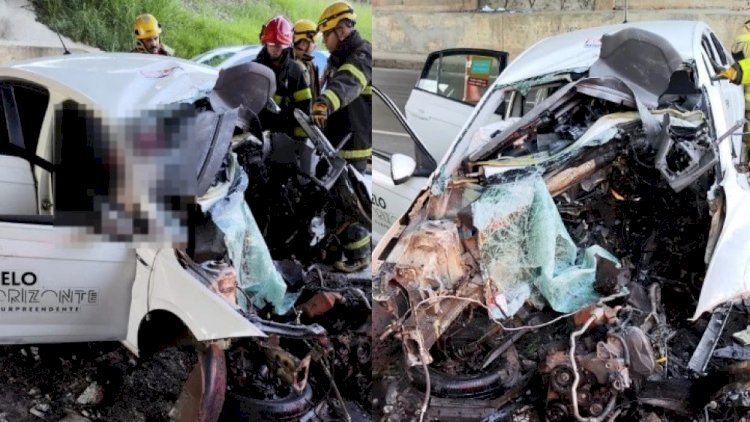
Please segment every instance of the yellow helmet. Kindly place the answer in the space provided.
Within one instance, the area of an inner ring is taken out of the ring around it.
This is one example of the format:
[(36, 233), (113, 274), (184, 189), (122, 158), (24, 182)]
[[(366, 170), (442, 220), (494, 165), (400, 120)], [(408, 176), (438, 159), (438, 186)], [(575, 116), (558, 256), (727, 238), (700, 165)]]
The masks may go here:
[(134, 34), (137, 39), (146, 39), (153, 38), (161, 34), (161, 26), (154, 16), (150, 14), (141, 14), (135, 19), (134, 26)]
[(303, 19), (296, 21), (293, 27), (294, 35), (293, 43), (296, 44), (299, 40), (305, 39), (312, 40), (317, 33), (317, 25), (312, 21), (306, 19)]
[(337, 1), (325, 9), (320, 16), (318, 23), (318, 30), (321, 32), (326, 32), (334, 29), (342, 19), (348, 19), (356, 23), (356, 15), (353, 8), (349, 3), (342, 1)]

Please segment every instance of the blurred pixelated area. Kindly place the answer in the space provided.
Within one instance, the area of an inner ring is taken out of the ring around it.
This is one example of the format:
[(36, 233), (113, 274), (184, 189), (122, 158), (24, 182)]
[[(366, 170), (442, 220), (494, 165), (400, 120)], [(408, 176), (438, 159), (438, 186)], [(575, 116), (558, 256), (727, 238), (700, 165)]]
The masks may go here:
[[(233, 125), (222, 124), (222, 116), (206, 111), (198, 112), (192, 103), (171, 104), (157, 109), (139, 110), (129, 117), (103, 118), (98, 111), (72, 101), (65, 101), (56, 111), (57, 129), (53, 162), (55, 170), (53, 180), (55, 200), (54, 226), (75, 227), (77, 234), (86, 238), (117, 242), (187, 244), (191, 218), (198, 214), (198, 198), (217, 182), (217, 172), (226, 156), (218, 151), (226, 151), (226, 145), (217, 145), (230, 137)], [(220, 136), (228, 130), (230, 136)]]

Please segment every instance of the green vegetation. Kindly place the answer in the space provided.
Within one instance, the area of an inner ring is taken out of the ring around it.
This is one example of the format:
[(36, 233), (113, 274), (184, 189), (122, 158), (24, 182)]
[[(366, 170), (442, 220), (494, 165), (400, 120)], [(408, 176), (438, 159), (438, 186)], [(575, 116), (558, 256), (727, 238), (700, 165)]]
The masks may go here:
[[(268, 18), (281, 14), (293, 21), (304, 18), (316, 21), (322, 12), (333, 0), (162, 0), (31, 0), (40, 21), (74, 40), (108, 51), (129, 51), (133, 48), (132, 24), (135, 17), (142, 13), (152, 13), (162, 25), (162, 41), (174, 49), (177, 56), (188, 58), (221, 45), (246, 44), (257, 44), (261, 26)], [(357, 28), (367, 40), (372, 38), (372, 7), (364, 2), (352, 1), (357, 15)]]

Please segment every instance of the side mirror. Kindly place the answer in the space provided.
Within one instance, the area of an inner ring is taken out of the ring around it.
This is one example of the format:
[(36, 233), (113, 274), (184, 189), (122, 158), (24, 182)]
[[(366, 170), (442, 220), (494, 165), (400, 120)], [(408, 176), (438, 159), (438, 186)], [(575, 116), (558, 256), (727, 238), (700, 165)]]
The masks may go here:
[(404, 154), (396, 153), (391, 156), (390, 165), (391, 178), (396, 186), (403, 183), (413, 176), (416, 169), (416, 163), (414, 159)]

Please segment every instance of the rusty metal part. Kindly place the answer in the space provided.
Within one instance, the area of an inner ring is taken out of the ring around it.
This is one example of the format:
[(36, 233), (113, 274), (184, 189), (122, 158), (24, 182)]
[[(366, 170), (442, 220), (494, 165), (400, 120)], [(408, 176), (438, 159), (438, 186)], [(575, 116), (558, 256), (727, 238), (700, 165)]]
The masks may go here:
[(421, 290), (437, 291), (455, 288), (460, 281), (465, 277), (464, 264), (462, 257), (463, 247), (459, 237), (456, 224), (451, 221), (427, 221), (418, 230), (406, 236), (404, 240), (405, 246), (397, 261), (395, 268), (398, 282), (407, 289), (411, 288)]
[(598, 316), (591, 325), (595, 327), (611, 323), (617, 320), (617, 314), (621, 308), (620, 306), (612, 307), (605, 305), (600, 306), (592, 305), (577, 311), (573, 316), (573, 321), (576, 327), (579, 327), (586, 323), (586, 322), (596, 309), (602, 309), (602, 314), (597, 314)]
[(727, 408), (746, 408), (750, 407), (750, 381), (741, 381), (737, 382), (732, 382), (723, 386), (717, 393), (713, 395), (713, 401), (717, 403), (722, 407)]
[(316, 294), (302, 305), (301, 304), (300, 308), (304, 316), (309, 318), (325, 314), (327, 312), (333, 308), (338, 303), (343, 303), (345, 300), (341, 293), (324, 291)]
[(559, 195), (592, 175), (598, 170), (602, 168), (614, 160), (618, 154), (614, 151), (609, 151), (599, 156), (587, 161), (575, 167), (565, 169), (556, 174), (545, 181), (547, 187), (550, 193), (553, 197)]
[[(579, 312), (575, 317), (579, 329), (570, 334), (570, 351), (558, 351), (548, 354), (545, 363), (539, 371), (548, 375), (549, 387), (547, 398), (549, 410), (548, 415), (549, 420), (566, 420), (570, 417), (587, 422), (601, 421), (607, 418), (612, 411), (620, 394), (634, 385), (633, 377), (643, 380), (652, 374), (657, 368), (656, 360), (649, 339), (640, 328), (631, 326), (621, 327), (621, 323), (616, 317), (616, 308), (611, 308), (601, 305)], [(579, 345), (577, 339), (597, 323), (612, 324), (620, 327), (607, 333), (606, 340), (597, 342), (594, 351), (576, 350)], [(550, 408), (549, 403), (558, 403)], [(583, 316), (587, 317), (585, 321), (581, 321)]]
[[(429, 352), (430, 349), (435, 342), (464, 311), (471, 304), (469, 301), (449, 298), (432, 304), (419, 307), (416, 311), (412, 308), (421, 301), (420, 296), (415, 298), (413, 292), (409, 292), (412, 309), (411, 316), (405, 321), (401, 335), (402, 342), (406, 353), (407, 362), (409, 366), (415, 366), (423, 363), (431, 363), (433, 359)], [(456, 296), (478, 300), (481, 300), (482, 287), (471, 283), (466, 283), (457, 291)]]
[(612, 397), (600, 416), (591, 418), (583, 418), (580, 413), (578, 402), (579, 400), (577, 387), (580, 381), (580, 377), (577, 366), (575, 356), (576, 342), (576, 338), (582, 335), (596, 319), (600, 317), (603, 311), (597, 312), (595, 311), (581, 328), (571, 333), (570, 338), (570, 349), (569, 356), (574, 378), (571, 387), (571, 402), (574, 417), (579, 421), (584, 422), (601, 422), (613, 410), (616, 400), (616, 395), (612, 393)]
[(204, 350), (199, 350), (198, 362), (189, 375), (175, 406), (179, 422), (212, 422), (218, 420), (223, 407), (227, 382), (225, 351), (216, 344), (211, 344)]
[(265, 349), (266, 356), (270, 365), (276, 369), (276, 375), (283, 381), (290, 385), (298, 394), (302, 392), (307, 384), (311, 356), (309, 353), (305, 358), (300, 359), (280, 347), (272, 346)]
[[(446, 293), (477, 300), (481, 299), (481, 287), (468, 282), (466, 269), (472, 265), (464, 260), (473, 258), (464, 252), (456, 224), (451, 221), (428, 221), (406, 236), (392, 252), (391, 256), (397, 257), (392, 265), (384, 265), (376, 275), (375, 288), (373, 292), (374, 300), (383, 302), (384, 308), (390, 312), (393, 317), (403, 321), (399, 328), (401, 340), (406, 353), (407, 365), (414, 366), (432, 363), (432, 358), (429, 351), (435, 342), (448, 328), (457, 317), (469, 306), (470, 302), (458, 299), (447, 299), (430, 303), (421, 303), (426, 299)], [(407, 297), (407, 306), (404, 310), (403, 295)]]

